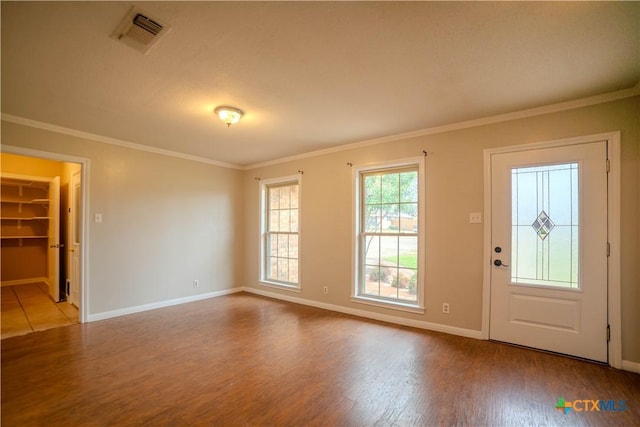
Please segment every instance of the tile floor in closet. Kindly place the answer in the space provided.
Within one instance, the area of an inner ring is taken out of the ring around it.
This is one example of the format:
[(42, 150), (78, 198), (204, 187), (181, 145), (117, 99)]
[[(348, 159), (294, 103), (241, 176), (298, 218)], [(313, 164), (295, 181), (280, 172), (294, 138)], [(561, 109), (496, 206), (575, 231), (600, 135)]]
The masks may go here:
[(1, 335), (2, 339), (63, 326), (71, 325), (79, 322), (78, 308), (67, 302), (55, 303), (48, 293), (47, 284), (40, 283), (6, 286), (1, 288)]

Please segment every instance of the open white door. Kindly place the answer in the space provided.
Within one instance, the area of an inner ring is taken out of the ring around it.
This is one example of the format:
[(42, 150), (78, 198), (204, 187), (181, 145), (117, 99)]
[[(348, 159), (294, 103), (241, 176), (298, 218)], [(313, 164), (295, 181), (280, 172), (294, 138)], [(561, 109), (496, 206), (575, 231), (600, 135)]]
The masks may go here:
[(48, 233), (48, 280), (49, 292), (54, 301), (58, 302), (60, 299), (60, 293), (59, 278), (60, 272), (59, 265), (60, 261), (59, 214), (60, 192), (60, 177), (54, 177), (49, 184), (49, 210), (48, 214), (49, 218)]
[(602, 141), (567, 146), (491, 154), (491, 229), (492, 251), (490, 314), (490, 338), (497, 340), (604, 362), (608, 362), (607, 327), (607, 142)]
[(80, 303), (79, 294), (80, 266), (80, 256), (81, 246), (80, 242), (81, 206), (81, 173), (78, 172), (72, 175), (70, 193), (71, 197), (70, 210), (71, 215), (70, 228), (70, 235), (71, 235), (69, 252), (71, 261), (70, 272), (70, 302), (78, 308)]

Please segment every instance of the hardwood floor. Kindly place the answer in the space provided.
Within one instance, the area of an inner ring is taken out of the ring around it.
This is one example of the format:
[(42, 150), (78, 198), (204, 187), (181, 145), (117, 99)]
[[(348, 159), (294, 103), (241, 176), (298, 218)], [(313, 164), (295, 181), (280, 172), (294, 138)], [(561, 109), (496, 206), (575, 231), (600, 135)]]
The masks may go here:
[[(1, 416), (2, 426), (45, 425), (49, 426), (212, 425), (362, 426), (461, 425), (638, 425), (640, 421), (640, 375), (572, 359), (500, 344), (385, 324), (243, 293), (91, 323), (74, 325), (2, 340)], [(625, 411), (572, 411), (565, 414), (555, 408), (559, 397), (567, 401), (604, 399), (625, 402)]]
[(55, 303), (48, 294), (48, 289), (46, 283), (35, 283), (1, 287), (1, 339), (6, 338), (73, 324), (79, 322), (78, 309), (69, 303)]

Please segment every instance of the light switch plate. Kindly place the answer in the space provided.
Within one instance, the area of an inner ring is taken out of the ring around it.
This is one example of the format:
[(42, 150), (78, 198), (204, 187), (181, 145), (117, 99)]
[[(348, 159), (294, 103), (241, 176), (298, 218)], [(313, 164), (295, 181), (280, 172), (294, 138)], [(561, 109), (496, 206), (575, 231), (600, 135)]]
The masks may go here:
[(98, 213), (96, 213), (95, 216), (95, 223), (101, 223), (102, 221), (102, 214)]
[(469, 222), (472, 223), (482, 223), (482, 216), (481, 212), (474, 212), (469, 214)]

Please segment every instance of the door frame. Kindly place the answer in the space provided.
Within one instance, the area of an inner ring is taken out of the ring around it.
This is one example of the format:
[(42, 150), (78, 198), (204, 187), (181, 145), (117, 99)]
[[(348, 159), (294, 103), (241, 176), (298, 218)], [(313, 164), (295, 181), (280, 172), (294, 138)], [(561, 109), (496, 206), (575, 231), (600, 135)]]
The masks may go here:
[(89, 215), (90, 185), (90, 159), (45, 151), (26, 148), (2, 144), (0, 147), (0, 152), (64, 162), (77, 163), (81, 165), (81, 187), (82, 191), (81, 204), (80, 240), (81, 248), (80, 260), (79, 297), (80, 301), (79, 314), (79, 319), (80, 323), (86, 323), (89, 311), (89, 257), (88, 250), (90, 238)]
[(483, 304), (481, 338), (489, 340), (490, 316), (491, 279), (491, 257), (492, 219), (491, 156), (495, 154), (507, 153), (537, 149), (558, 147), (588, 143), (598, 141), (608, 141), (608, 158), (610, 166), (607, 182), (608, 197), (607, 206), (608, 212), (607, 231), (610, 248), (610, 255), (608, 261), (608, 302), (607, 307), (610, 332), (610, 340), (608, 344), (608, 358), (610, 366), (622, 370), (621, 315), (620, 241), (620, 218), (621, 214), (620, 187), (620, 131), (616, 131), (542, 142), (491, 148), (483, 150), (484, 158), (484, 221), (483, 279)]

